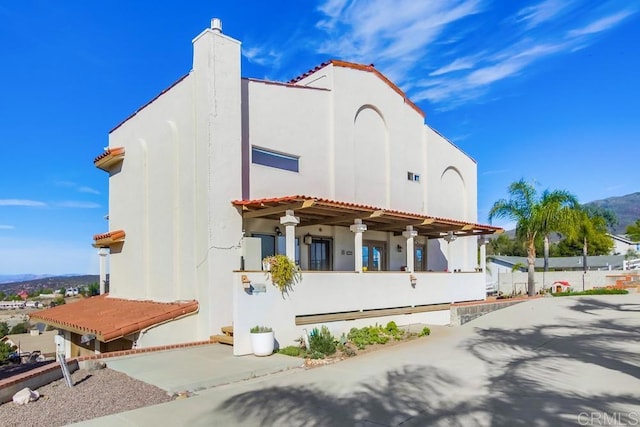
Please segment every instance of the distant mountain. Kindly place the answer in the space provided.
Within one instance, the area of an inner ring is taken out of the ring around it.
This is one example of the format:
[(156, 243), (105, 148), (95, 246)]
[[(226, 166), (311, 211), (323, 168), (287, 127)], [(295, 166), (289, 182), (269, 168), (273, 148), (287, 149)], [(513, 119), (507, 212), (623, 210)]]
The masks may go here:
[(626, 196), (610, 197), (605, 199), (593, 201), (585, 204), (585, 206), (592, 205), (608, 209), (614, 212), (618, 219), (618, 224), (612, 234), (624, 234), (627, 226), (636, 222), (640, 217), (640, 192), (624, 195)]
[(0, 274), (0, 284), (15, 282), (20, 282), (24, 281), (44, 278), (53, 276), (55, 275), (47, 274), (40, 275), (34, 274), (20, 274), (4, 275)]
[[(99, 282), (99, 275), (78, 275), (74, 276), (68, 275), (63, 276), (50, 276), (34, 278), (27, 280), (4, 283), (0, 283), (0, 290), (6, 294), (14, 294), (23, 290), (31, 292), (41, 289), (47, 289), (56, 290), (71, 287), (83, 287), (93, 283)], [(26, 275), (13, 275), (16, 276), (38, 276), (25, 274)]]

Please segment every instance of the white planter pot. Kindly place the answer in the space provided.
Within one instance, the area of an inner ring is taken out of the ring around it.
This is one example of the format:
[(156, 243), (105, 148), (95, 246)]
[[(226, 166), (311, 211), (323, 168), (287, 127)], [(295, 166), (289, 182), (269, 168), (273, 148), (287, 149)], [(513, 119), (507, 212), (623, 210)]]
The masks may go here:
[(253, 354), (257, 356), (268, 356), (273, 353), (275, 340), (274, 337), (274, 332), (256, 333), (251, 333), (251, 342)]

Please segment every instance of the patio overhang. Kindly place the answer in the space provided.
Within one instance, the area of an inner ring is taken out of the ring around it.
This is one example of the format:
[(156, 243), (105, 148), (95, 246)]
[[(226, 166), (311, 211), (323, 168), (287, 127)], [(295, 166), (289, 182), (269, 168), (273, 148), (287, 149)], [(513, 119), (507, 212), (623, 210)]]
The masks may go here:
[(251, 200), (236, 200), (231, 203), (240, 209), (244, 219), (259, 218), (277, 220), (288, 210), (293, 210), (296, 216), (300, 218), (299, 226), (328, 225), (347, 227), (353, 224), (355, 219), (361, 219), (363, 223), (367, 225), (367, 230), (389, 232), (400, 234), (405, 231), (407, 226), (411, 226), (421, 235), (431, 239), (441, 238), (452, 232), (458, 237), (485, 235), (503, 233), (503, 228), (472, 223), (451, 219), (429, 216), (422, 214), (405, 212), (346, 202), (335, 201), (322, 198), (299, 195)]

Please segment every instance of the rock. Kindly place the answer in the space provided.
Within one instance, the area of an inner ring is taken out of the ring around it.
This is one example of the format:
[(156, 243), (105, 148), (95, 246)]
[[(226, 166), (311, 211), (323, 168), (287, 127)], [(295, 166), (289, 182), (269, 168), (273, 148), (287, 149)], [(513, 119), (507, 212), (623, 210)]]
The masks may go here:
[(101, 361), (94, 360), (90, 360), (86, 362), (86, 369), (89, 371), (93, 371), (102, 369), (106, 368), (106, 363)]
[(36, 400), (39, 398), (39, 393), (30, 389), (30, 388), (26, 387), (13, 395), (13, 401), (19, 405), (23, 405)]

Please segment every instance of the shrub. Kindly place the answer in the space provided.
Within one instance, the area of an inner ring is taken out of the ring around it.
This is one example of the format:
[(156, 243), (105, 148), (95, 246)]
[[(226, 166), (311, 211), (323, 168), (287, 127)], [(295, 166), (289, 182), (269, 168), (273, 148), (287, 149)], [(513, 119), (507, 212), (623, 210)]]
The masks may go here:
[(552, 293), (553, 297), (569, 296), (592, 295), (596, 295), (619, 294), (628, 294), (628, 291), (624, 289), (616, 289), (599, 288), (578, 292), (570, 292)]
[(286, 256), (281, 254), (267, 257), (262, 262), (269, 265), (269, 270), (266, 275), (270, 275), (273, 285), (279, 289), (283, 296), (293, 290), (293, 286), (301, 280), (301, 273), (299, 267), (291, 259)]
[(30, 326), (28, 322), (22, 322), (17, 324), (10, 330), (9, 334), (20, 334), (29, 332), (30, 328)]
[(419, 337), (426, 336), (430, 335), (430, 328), (426, 327), (424, 327), (418, 335)]
[(309, 338), (311, 358), (315, 358), (312, 356), (316, 353), (319, 353), (325, 356), (331, 355), (335, 353), (337, 349), (336, 341), (329, 330), (326, 326), (322, 326), (320, 330), (314, 328), (311, 333)]
[(5, 322), (0, 322), (0, 338), (6, 336), (9, 332), (9, 327), (7, 323)]
[(289, 346), (279, 349), (278, 353), (289, 356), (296, 357), (303, 357), (306, 353), (303, 349), (298, 346), (292, 346), (294, 345), (290, 346)]
[(272, 332), (272, 328), (264, 326), (257, 326), (259, 325), (255, 326), (250, 329), (250, 333), (267, 333)]
[(11, 353), (15, 351), (17, 347), (6, 343), (7, 342), (0, 342), (0, 364), (3, 364), (9, 361), (9, 357)]

